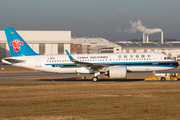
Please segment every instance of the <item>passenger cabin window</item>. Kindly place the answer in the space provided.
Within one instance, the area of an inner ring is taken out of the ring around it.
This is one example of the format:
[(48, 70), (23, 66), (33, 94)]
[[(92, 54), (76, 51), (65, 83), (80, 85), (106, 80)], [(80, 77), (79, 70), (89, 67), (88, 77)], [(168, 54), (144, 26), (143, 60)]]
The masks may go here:
[(139, 58), (139, 55), (136, 55), (136, 58)]
[(124, 58), (127, 58), (127, 55), (124, 55)]

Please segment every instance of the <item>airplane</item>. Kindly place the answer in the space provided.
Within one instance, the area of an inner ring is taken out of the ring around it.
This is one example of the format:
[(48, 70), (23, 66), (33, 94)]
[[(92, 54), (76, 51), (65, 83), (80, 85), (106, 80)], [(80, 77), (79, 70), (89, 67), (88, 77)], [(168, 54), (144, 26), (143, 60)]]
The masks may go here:
[(98, 75), (102, 74), (106, 75), (106, 77), (114, 79), (125, 79), (127, 76), (127, 72), (142, 71), (152, 71), (169, 70), (178, 67), (178, 62), (172, 59), (167, 55), (166, 54), (150, 52), (151, 53), (119, 53), (85, 54), (74, 54), (70, 53), (66, 50), (65, 49), (66, 54), (54, 55), (41, 55), (33, 51), (29, 46), (20, 36), (13, 28), (4, 28), (11, 55), (11, 57), (7, 57), (2, 59), (2, 62), (8, 64), (15, 66), (27, 68), (41, 71), (59, 73), (87, 73), (94, 74), (93, 81), (96, 82), (98, 81)]

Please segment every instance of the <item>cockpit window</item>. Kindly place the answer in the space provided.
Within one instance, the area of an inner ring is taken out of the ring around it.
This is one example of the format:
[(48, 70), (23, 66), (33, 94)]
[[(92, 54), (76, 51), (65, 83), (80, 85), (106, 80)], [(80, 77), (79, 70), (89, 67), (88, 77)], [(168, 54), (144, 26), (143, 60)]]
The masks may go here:
[(171, 57), (167, 57), (167, 59), (173, 59)]
[(164, 61), (165, 60), (173, 59), (171, 57), (164, 57)]

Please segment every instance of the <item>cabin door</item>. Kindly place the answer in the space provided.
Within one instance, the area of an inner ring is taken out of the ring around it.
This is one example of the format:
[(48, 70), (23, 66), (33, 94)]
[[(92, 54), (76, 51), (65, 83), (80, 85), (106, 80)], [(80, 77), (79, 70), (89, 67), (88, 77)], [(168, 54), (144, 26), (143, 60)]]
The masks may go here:
[(36, 67), (41, 67), (41, 59), (42, 58), (38, 57), (36, 59)]
[(156, 55), (151, 56), (153, 57), (153, 64), (158, 64), (158, 56)]

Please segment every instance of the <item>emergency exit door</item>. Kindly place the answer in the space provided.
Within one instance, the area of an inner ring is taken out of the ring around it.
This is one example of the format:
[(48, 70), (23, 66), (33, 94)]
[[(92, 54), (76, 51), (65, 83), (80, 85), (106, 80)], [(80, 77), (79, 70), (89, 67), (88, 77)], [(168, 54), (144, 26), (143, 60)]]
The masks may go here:
[(36, 67), (41, 67), (41, 59), (42, 58), (38, 57), (36, 59)]

